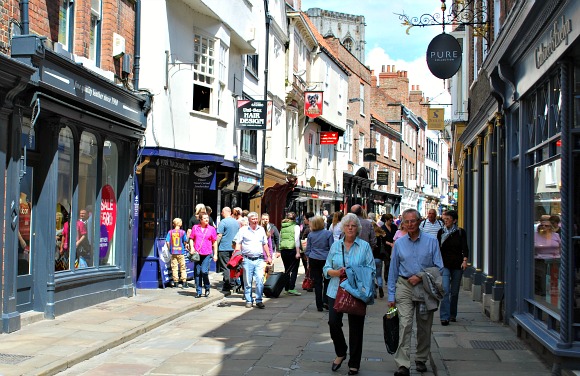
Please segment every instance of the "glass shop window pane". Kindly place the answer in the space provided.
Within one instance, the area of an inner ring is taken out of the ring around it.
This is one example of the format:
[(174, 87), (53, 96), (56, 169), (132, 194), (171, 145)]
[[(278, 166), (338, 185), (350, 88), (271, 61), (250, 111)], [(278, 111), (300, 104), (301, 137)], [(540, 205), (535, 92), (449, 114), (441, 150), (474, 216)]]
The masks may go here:
[(104, 143), (103, 153), (102, 174), (101, 199), (100, 208), (100, 226), (99, 233), (100, 237), (99, 246), (99, 265), (115, 265), (116, 236), (118, 178), (119, 160), (118, 146), (115, 142), (107, 139)]

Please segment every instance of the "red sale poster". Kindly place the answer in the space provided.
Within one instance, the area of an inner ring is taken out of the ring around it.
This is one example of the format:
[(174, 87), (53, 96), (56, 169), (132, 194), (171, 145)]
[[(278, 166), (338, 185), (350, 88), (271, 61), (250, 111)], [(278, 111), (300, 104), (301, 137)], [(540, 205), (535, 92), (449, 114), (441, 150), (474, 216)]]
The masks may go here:
[(117, 213), (117, 205), (115, 195), (113, 188), (109, 185), (105, 185), (102, 189), (101, 196), (101, 228), (103, 225), (106, 229), (109, 243), (112, 239), (115, 229)]

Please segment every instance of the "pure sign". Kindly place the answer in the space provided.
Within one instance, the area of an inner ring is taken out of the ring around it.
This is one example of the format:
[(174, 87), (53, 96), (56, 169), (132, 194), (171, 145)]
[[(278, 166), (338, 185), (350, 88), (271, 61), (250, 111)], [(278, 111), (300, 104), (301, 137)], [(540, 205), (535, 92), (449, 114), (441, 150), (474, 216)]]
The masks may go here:
[(430, 43), (427, 50), (426, 57), (428, 67), (432, 74), (441, 79), (446, 79), (452, 77), (460, 68), (462, 60), (462, 52), (461, 47), (456, 38), (448, 34), (443, 33), (435, 37)]

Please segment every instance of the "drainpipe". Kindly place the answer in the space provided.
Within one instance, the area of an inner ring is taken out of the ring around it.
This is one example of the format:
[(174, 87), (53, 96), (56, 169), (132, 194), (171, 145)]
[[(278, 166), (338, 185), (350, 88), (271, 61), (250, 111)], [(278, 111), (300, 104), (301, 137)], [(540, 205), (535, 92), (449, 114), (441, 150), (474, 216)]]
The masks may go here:
[(133, 86), (134, 90), (138, 90), (139, 88), (140, 58), (140, 41), (141, 19), (141, 0), (136, 0), (135, 5), (135, 26), (134, 49), (134, 55), (133, 82)]
[(29, 33), (29, 0), (23, 0), (20, 2), (21, 20), (21, 31), (22, 35), (28, 35)]
[[(264, 0), (265, 24), (266, 27), (265, 32), (266, 41), (265, 39), (265, 57), (264, 80), (264, 100), (268, 101), (268, 76), (269, 54), (269, 37), (271, 16), (270, 15), (268, 5), (268, 0)], [(263, 131), (262, 149), (261, 178), (260, 191), (262, 198), (264, 194), (265, 170), (266, 146), (266, 135), (267, 131), (265, 128)]]

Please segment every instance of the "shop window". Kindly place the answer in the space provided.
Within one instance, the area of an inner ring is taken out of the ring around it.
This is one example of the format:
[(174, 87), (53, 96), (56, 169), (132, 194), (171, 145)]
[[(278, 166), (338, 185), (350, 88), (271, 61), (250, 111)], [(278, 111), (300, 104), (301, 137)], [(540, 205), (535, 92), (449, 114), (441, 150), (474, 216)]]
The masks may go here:
[(553, 180), (560, 175), (560, 158), (555, 161), (538, 166), (533, 169), (534, 175), (534, 206), (535, 210), (534, 233), (534, 293), (537, 302), (544, 304), (557, 311), (559, 307), (560, 293), (560, 278), (559, 274), (561, 245), (560, 232), (561, 198), (559, 184), (554, 184)]
[(100, 213), (100, 226), (99, 233), (100, 237), (99, 248), (99, 265), (114, 265), (116, 256), (116, 237), (117, 233), (116, 229), (117, 221), (117, 196), (118, 188), (119, 158), (118, 145), (112, 140), (106, 139), (103, 148), (102, 175)]
[[(75, 243), (69, 241), (71, 232), (69, 224), (71, 217), (72, 188), (74, 140), (71, 130), (67, 127), (60, 130), (58, 141), (58, 163), (57, 196), (56, 218), (57, 226), (57, 241), (59, 241), (59, 254), (62, 262), (56, 264), (56, 271), (70, 270), (70, 266), (71, 246)], [(58, 230), (62, 221), (63, 227)]]
[(97, 195), (98, 148), (96, 137), (93, 133), (83, 132), (80, 140), (78, 166), (79, 164), (78, 195), (78, 206), (79, 210), (77, 227), (85, 227), (79, 232), (84, 233), (81, 237), (81, 241), (77, 244), (77, 251), (78, 267), (89, 267), (94, 266), (98, 257), (94, 254), (98, 252), (100, 235), (100, 230), (96, 225), (94, 220), (95, 206)]

